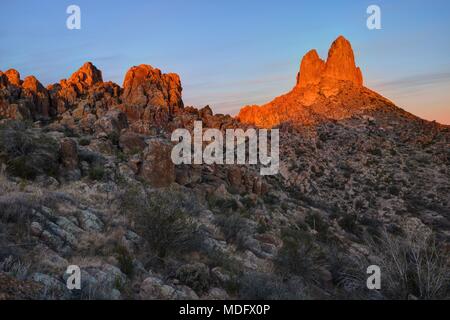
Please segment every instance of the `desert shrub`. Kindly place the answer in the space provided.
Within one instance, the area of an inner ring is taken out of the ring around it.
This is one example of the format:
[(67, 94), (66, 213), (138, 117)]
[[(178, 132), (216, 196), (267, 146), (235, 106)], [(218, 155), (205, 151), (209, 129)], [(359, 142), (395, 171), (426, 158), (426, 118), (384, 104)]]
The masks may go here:
[(38, 176), (44, 174), (53, 176), (57, 175), (58, 162), (59, 158), (59, 146), (55, 140), (42, 133), (37, 133), (27, 129), (23, 124), (13, 124), (15, 123), (0, 127), (0, 156), (7, 165), (7, 171), (11, 174), (25, 179), (32, 180)]
[(125, 274), (130, 277), (133, 275), (134, 269), (133, 263), (133, 259), (127, 248), (123, 246), (119, 245), (115, 248), (115, 251), (120, 270)]
[(365, 245), (370, 249), (372, 258), (370, 262), (366, 257), (347, 256), (335, 266), (339, 271), (339, 287), (346, 287), (347, 291), (353, 291), (357, 299), (365, 291), (366, 297), (371, 294), (366, 289), (366, 281), (367, 277), (366, 270), (368, 266), (375, 264), (379, 266), (381, 271), (381, 287), (380, 294), (386, 298), (393, 299), (408, 299), (412, 296), (421, 299), (447, 299), (450, 294), (450, 259), (448, 251), (444, 251), (431, 236), (425, 238), (417, 234), (407, 233), (402, 237), (390, 235), (385, 229), (378, 238), (367, 238)]
[(87, 146), (91, 143), (90, 139), (86, 138), (82, 138), (79, 140), (79, 144), (82, 146)]
[(182, 283), (188, 286), (198, 293), (202, 293), (206, 292), (209, 288), (212, 281), (211, 276), (209, 270), (207, 266), (201, 263), (195, 263), (193, 264), (189, 264), (181, 266), (176, 272), (176, 276), (180, 281)]
[(361, 231), (361, 230), (357, 222), (357, 216), (354, 214), (345, 214), (338, 220), (338, 224), (347, 232), (351, 233), (355, 235), (360, 235)]
[(268, 193), (263, 196), (263, 198), (264, 202), (270, 205), (278, 205), (280, 203), (279, 198), (275, 195), (271, 193)]
[(367, 215), (363, 215), (360, 220), (360, 223), (364, 226), (366, 231), (368, 232), (371, 237), (378, 237), (381, 235), (381, 231), (383, 224), (382, 222), (377, 219), (371, 217)]
[(259, 234), (264, 234), (270, 231), (271, 230), (271, 226), (269, 224), (262, 220), (261, 219), (258, 223), (256, 231)]
[(93, 180), (100, 181), (104, 179), (105, 175), (105, 170), (103, 166), (98, 164), (96, 164), (91, 167), (90, 166), (89, 172), (88, 174), (90, 179)]
[(329, 226), (328, 224), (320, 214), (316, 213), (309, 213), (305, 218), (305, 223), (313, 230), (317, 231), (320, 240), (322, 240), (326, 241), (328, 238), (328, 232)]
[(297, 228), (290, 227), (283, 230), (281, 236), (283, 243), (275, 259), (275, 267), (278, 272), (283, 275), (296, 275), (301, 277), (307, 281), (316, 281), (322, 267), (327, 263), (323, 252), (314, 241), (314, 237), (307, 232)]
[(14, 277), (19, 280), (24, 280), (28, 277), (29, 273), (30, 265), (27, 264), (23, 262), (18, 258), (11, 255), (7, 257), (2, 261), (0, 261), (0, 272), (4, 272)]
[(59, 130), (57, 131), (63, 132), (66, 137), (78, 138), (79, 136), (79, 134), (75, 132), (74, 128), (68, 127), (67, 125), (63, 125), (65, 126), (61, 129), (63, 130)]
[(222, 215), (224, 214), (218, 215), (215, 219), (215, 224), (219, 226), (220, 229), (224, 235), (227, 242), (232, 242), (236, 244), (240, 247), (242, 247), (243, 239), (248, 232), (249, 228), (246, 219), (242, 218), (238, 213), (236, 213), (229, 215)]
[(20, 240), (25, 238), (30, 239), (30, 227), (32, 210), (37, 206), (37, 203), (28, 195), (21, 193), (11, 193), (0, 197), (0, 222), (4, 223), (8, 225), (8, 234), (14, 234), (14, 239)]
[(114, 146), (115, 145), (119, 145), (119, 141), (120, 137), (119, 133), (112, 131), (114, 132), (112, 132), (108, 134), (108, 138)]
[(207, 199), (210, 208), (213, 209), (215, 208), (224, 211), (224, 210), (231, 211), (235, 211), (238, 209), (238, 205), (237, 201), (233, 198), (221, 198), (214, 195), (210, 195)]
[(238, 293), (239, 299), (248, 300), (297, 300), (305, 298), (305, 286), (299, 278), (294, 277), (288, 280), (284, 280), (276, 275), (253, 272), (244, 274), (239, 280), (239, 291)]
[(383, 155), (382, 150), (379, 148), (373, 147), (375, 148), (373, 148), (367, 151), (371, 154), (375, 156), (380, 157)]
[(161, 190), (150, 193), (140, 190), (136, 188), (132, 188), (125, 193), (121, 200), (121, 208), (133, 221), (136, 230), (147, 242), (159, 257), (163, 258), (170, 254), (185, 253), (195, 250), (200, 244), (200, 235), (198, 226), (189, 214), (187, 209), (183, 205), (183, 195), (171, 189)]
[(411, 294), (421, 299), (431, 299), (448, 298), (450, 291), (450, 258), (449, 253), (443, 250), (436, 242), (432, 236), (424, 238), (417, 234), (407, 234), (404, 238), (396, 237), (384, 232), (381, 237), (379, 247), (371, 246), (379, 258), (383, 277), (384, 291), (389, 298), (406, 299)]

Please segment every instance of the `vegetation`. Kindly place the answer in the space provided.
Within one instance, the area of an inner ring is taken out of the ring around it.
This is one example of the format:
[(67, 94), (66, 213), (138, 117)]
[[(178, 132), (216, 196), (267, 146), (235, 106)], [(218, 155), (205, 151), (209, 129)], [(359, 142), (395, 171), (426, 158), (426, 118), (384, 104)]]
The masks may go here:
[(200, 237), (198, 227), (183, 205), (182, 195), (174, 191), (156, 191), (152, 193), (148, 193), (143, 190), (132, 188), (126, 192), (122, 199), (121, 207), (133, 220), (136, 230), (147, 242), (161, 259), (171, 254), (186, 253), (195, 250), (199, 246)]
[(24, 123), (14, 122), (0, 126), (0, 161), (6, 163), (8, 172), (14, 176), (29, 180), (33, 180), (40, 175), (45, 175), (56, 176), (58, 171), (59, 147), (55, 140), (43, 133), (36, 133), (29, 130)]

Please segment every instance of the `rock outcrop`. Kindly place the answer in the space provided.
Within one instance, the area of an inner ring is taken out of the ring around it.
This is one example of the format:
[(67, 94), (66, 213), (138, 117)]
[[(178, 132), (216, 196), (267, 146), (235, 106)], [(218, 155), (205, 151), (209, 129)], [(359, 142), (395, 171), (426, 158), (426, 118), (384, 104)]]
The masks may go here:
[(33, 76), (29, 76), (24, 79), (22, 86), (22, 91), (21, 95), (22, 97), (31, 101), (34, 108), (31, 109), (33, 118), (38, 118), (42, 117), (47, 118), (50, 116), (51, 108), (51, 103), (50, 98), (48, 92), (44, 86)]
[(244, 123), (265, 127), (272, 127), (284, 122), (291, 122), (301, 124), (311, 124), (324, 119), (342, 119), (364, 110), (394, 105), (391, 102), (363, 86), (363, 78), (360, 68), (356, 66), (353, 50), (349, 41), (340, 35), (331, 45), (326, 62), (319, 57), (316, 50), (309, 51), (302, 59), (296, 85), (291, 92), (277, 98), (271, 102), (262, 106), (247, 106), (241, 109), (237, 119)]
[(122, 98), (123, 104), (122, 108), (132, 123), (132, 125), (137, 131), (145, 133), (153, 126), (154, 127), (165, 125), (173, 115), (184, 107), (181, 95), (182, 90), (181, 83), (179, 76), (173, 73), (163, 74), (160, 70), (147, 65), (140, 65), (131, 68), (127, 73), (124, 80)]
[[(127, 72), (123, 84), (123, 89), (113, 82), (103, 82), (102, 73), (91, 62), (87, 62), (67, 79), (63, 79), (58, 83), (50, 85), (46, 88), (33, 76), (29, 76), (22, 81), (18, 71), (11, 69), (4, 73), (0, 71), (0, 117), (4, 118), (38, 120), (45, 119), (58, 120), (60, 124), (75, 130), (80, 130), (92, 132), (94, 123), (112, 109), (119, 109), (125, 113), (130, 124), (132, 130), (142, 133), (148, 133), (157, 128), (165, 127), (175, 116), (183, 111), (182, 88), (179, 76), (173, 73), (165, 74), (158, 69), (147, 65), (141, 65), (133, 67)], [(82, 126), (75, 126), (79, 122)]]
[(0, 72), (0, 117), (16, 119), (37, 119), (48, 118), (50, 113), (51, 105), (50, 99), (47, 91), (43, 85), (33, 76), (28, 76), (22, 82), (19, 72), (13, 69), (10, 69), (4, 73)]
[(328, 54), (328, 58), (326, 62), (320, 58), (316, 50), (309, 51), (303, 58), (301, 62), (300, 71), (297, 78), (297, 86), (301, 87), (305, 87), (309, 85), (317, 85), (324, 79), (328, 79), (338, 81), (349, 81), (358, 86), (363, 86), (363, 80), (360, 68), (355, 66), (355, 60), (353, 50), (349, 41), (340, 35), (333, 43)]
[(73, 109), (82, 97), (87, 95), (96, 85), (101, 85), (103, 81), (101, 72), (91, 63), (87, 62), (68, 79), (61, 80), (60, 83), (49, 86), (48, 89), (51, 95), (53, 103), (56, 109), (58, 114), (61, 114), (68, 110)]
[(297, 86), (304, 87), (311, 84), (316, 86), (320, 81), (323, 76), (326, 66), (325, 62), (320, 58), (316, 50), (311, 50), (304, 56), (301, 62), (300, 71), (297, 77)]
[(349, 81), (358, 86), (363, 86), (363, 79), (362, 74), (360, 68), (355, 66), (355, 60), (353, 50), (349, 41), (340, 35), (333, 43), (329, 51), (324, 74), (324, 77), (335, 80), (342, 80)]

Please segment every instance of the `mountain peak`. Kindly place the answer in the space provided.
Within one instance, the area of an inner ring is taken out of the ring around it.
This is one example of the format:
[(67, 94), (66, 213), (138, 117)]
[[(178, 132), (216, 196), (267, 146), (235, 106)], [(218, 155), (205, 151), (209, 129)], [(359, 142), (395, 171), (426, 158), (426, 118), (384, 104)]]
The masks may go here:
[(314, 49), (306, 54), (303, 58), (301, 62), (300, 70), (297, 77), (297, 85), (304, 87), (310, 84), (315, 85), (319, 83), (324, 72), (325, 68), (325, 63), (319, 56), (316, 50)]
[(21, 84), (20, 74), (17, 70), (13, 69), (10, 69), (6, 71), (5, 74), (8, 79), (9, 83), (10, 83), (16, 86), (20, 86)]
[(333, 119), (337, 120), (347, 118), (359, 113), (389, 106), (394, 106), (391, 102), (363, 86), (363, 79), (360, 68), (356, 67), (354, 54), (351, 44), (345, 37), (339, 36), (330, 47), (326, 61), (320, 58), (316, 50), (311, 50), (302, 58), (300, 70), (297, 76), (297, 83), (293, 90), (261, 106), (249, 106), (242, 108), (237, 118), (244, 123), (256, 125), (262, 127), (272, 127), (287, 121), (300, 124), (313, 124), (325, 119)]
[(103, 82), (102, 74), (100, 70), (95, 67), (91, 62), (86, 62), (82, 67), (72, 74), (68, 81), (75, 84), (80, 84), (84, 87), (90, 87), (98, 83)]
[(332, 44), (328, 53), (328, 57), (324, 76), (331, 79), (338, 80), (344, 80), (353, 82), (355, 85), (362, 86), (363, 84), (363, 80), (361, 70), (357, 67), (356, 67), (353, 49), (350, 43), (347, 39), (340, 35)]
[(322, 79), (345, 81), (349, 81), (358, 86), (363, 86), (363, 81), (361, 71), (356, 65), (352, 47), (349, 41), (342, 36), (339, 36), (333, 43), (329, 49), (327, 61), (322, 60), (315, 49), (308, 52), (302, 59), (299, 73), (297, 77), (297, 86), (304, 87), (311, 85), (316, 85), (320, 83)]

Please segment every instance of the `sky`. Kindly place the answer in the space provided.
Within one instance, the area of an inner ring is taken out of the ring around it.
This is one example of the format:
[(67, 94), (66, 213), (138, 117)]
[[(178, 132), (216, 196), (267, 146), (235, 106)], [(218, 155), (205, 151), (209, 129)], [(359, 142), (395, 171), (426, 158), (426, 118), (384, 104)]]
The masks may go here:
[[(243, 105), (263, 104), (294, 87), (301, 58), (309, 50), (315, 48), (324, 59), (332, 41), (342, 34), (352, 43), (357, 63), (362, 69), (366, 86), (380, 93), (408, 111), (426, 119), (450, 125), (450, 1), (446, 0), (368, 0), (316, 0), (312, 1), (290, 0), (170, 0), (123, 1), (93, 0), (0, 0), (0, 70), (17, 69), (23, 77), (34, 74), (45, 86), (67, 78), (86, 61), (92, 61), (103, 73), (104, 80), (122, 84), (126, 72), (132, 65), (149, 64), (166, 72), (174, 72), (180, 75), (183, 86), (183, 99), (186, 105), (201, 107), (209, 104), (216, 113), (236, 114)], [(67, 7), (73, 4), (81, 8), (81, 30), (70, 30), (66, 27)], [(377, 4), (381, 10), (381, 30), (369, 30), (366, 25), (368, 5)]]

